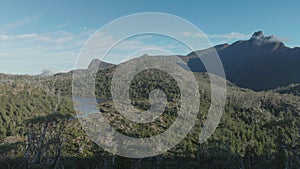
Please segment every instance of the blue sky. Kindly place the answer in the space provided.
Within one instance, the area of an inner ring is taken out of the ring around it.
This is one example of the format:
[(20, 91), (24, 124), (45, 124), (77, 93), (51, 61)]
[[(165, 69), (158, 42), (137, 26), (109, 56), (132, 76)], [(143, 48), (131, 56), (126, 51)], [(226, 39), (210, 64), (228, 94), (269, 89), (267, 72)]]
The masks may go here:
[[(226, 43), (231, 43), (240, 39), (248, 39), (254, 31), (261, 30), (267, 35), (273, 34), (283, 41), (286, 45), (291, 47), (300, 46), (300, 40), (299, 33), (300, 27), (299, 10), (300, 2), (294, 1), (215, 1), (185, 1), (167, 0), (163, 1), (159, 0), (143, 1), (139, 0), (115, 1), (94, 1), (90, 0), (86, 1), (38, 1), (29, 0), (25, 1), (2, 1), (0, 8), (0, 73), (25, 74), (38, 74), (44, 70), (65, 71), (73, 69), (78, 55), (86, 40), (97, 30), (106, 24), (120, 17), (134, 13), (145, 12), (160, 12), (173, 14), (189, 21), (195, 25), (206, 34), (213, 44)], [(143, 47), (146, 45), (153, 45), (158, 42), (155, 36), (143, 41), (143, 38), (131, 39), (125, 44)], [(180, 54), (186, 54), (184, 50), (178, 51), (177, 48), (169, 48), (172, 52)], [(192, 33), (187, 31), (185, 32), (179, 32), (183, 36), (197, 37)], [(110, 41), (113, 37), (105, 34), (103, 41)], [(171, 42), (165, 39), (165, 44), (157, 44), (163, 46)]]

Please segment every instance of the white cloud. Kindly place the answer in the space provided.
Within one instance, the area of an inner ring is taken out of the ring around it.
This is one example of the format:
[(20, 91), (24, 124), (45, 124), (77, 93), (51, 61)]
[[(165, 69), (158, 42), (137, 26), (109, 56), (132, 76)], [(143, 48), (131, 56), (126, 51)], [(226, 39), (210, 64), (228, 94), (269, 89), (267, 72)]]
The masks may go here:
[[(102, 58), (108, 49), (116, 44), (112, 51), (107, 56), (104, 61), (115, 63), (129, 56), (133, 56), (133, 52), (137, 55), (145, 52), (148, 54), (157, 54), (161, 51), (169, 51), (169, 53), (178, 54), (184, 54), (189, 53), (188, 49), (183, 49), (183, 45), (179, 43), (172, 43), (171, 39), (169, 39), (163, 36), (159, 38), (154, 35), (145, 35), (127, 39), (119, 43), (118, 44), (119, 38), (106, 32), (97, 32), (91, 40), (89, 38), (95, 31), (90, 29), (78, 33), (74, 33), (62, 30), (43, 33), (37, 33), (33, 32), (24, 34), (0, 34), (0, 59), (2, 60), (0, 63), (0, 72), (31, 73), (37, 74), (42, 70), (47, 69), (57, 71), (66, 71), (74, 69), (75, 63), (82, 47), (86, 44), (87, 40), (89, 39), (89, 44), (85, 46), (85, 50), (81, 53), (82, 59), (80, 58), (76, 68), (86, 68), (92, 59), (97, 58)], [(17, 67), (12, 65), (18, 65)]]
[(70, 48), (78, 47), (82, 47), (84, 43), (88, 38), (90, 34), (89, 31), (84, 31), (77, 34), (68, 32), (66, 31), (57, 31), (53, 32), (49, 32), (40, 34), (38, 33), (19, 34), (17, 35), (8, 35), (4, 34), (0, 35), (0, 39), (2, 46), (5, 44), (9, 44), (17, 46), (17, 45), (30, 47), (31, 46), (36, 46), (55, 47), (60, 46), (67, 49)]
[(10, 36), (4, 35), (0, 35), (0, 42), (3, 41), (9, 40), (10, 38)]
[(22, 20), (8, 23), (3, 25), (0, 25), (0, 31), (3, 32), (10, 30), (14, 28), (19, 27), (28, 23), (34, 22), (38, 20), (41, 17), (39, 16), (30, 16), (32, 17), (27, 17)]
[(245, 34), (237, 32), (230, 32), (232, 33), (222, 34), (216, 34), (208, 35), (209, 38), (217, 38), (232, 39), (241, 39), (248, 38), (252, 35), (246, 34)]
[(280, 43), (281, 41), (280, 39), (275, 36), (264, 36), (260, 37), (251, 37), (256, 40), (253, 42), (257, 45), (260, 45), (268, 43)]
[(165, 36), (155, 35), (151, 35), (147, 34), (139, 36), (134, 36), (121, 41), (119, 38), (107, 32), (97, 32), (94, 37), (90, 39), (88, 43), (85, 47), (85, 49), (81, 54), (81, 58), (79, 59), (77, 64), (78, 68), (82, 68), (87, 67), (90, 61), (95, 58), (98, 58), (106, 62), (115, 63), (119, 63), (123, 61), (128, 57), (136, 57), (140, 56), (144, 54), (151, 54), (151, 55), (160, 53), (157, 51), (165, 51), (160, 54), (167, 54), (165, 53), (174, 54), (184, 54), (189, 53), (187, 47), (183, 45), (179, 42), (174, 43), (174, 39)]
[(203, 34), (190, 32), (180, 32), (179, 35), (183, 36), (199, 38), (206, 37), (214, 39), (214, 38), (229, 39), (240, 39), (249, 38), (250, 36), (250, 34), (245, 34), (237, 32), (232, 32), (225, 34), (205, 34), (207, 35)]
[(32, 33), (28, 34), (21, 34), (14, 37), (9, 38), (11, 39), (15, 38), (18, 39), (33, 39), (39, 36), (37, 33)]
[(53, 27), (53, 29), (61, 29), (71, 24), (69, 23), (71, 22), (68, 22), (61, 24)]
[(85, 42), (89, 37), (91, 31), (89, 30), (77, 33), (78, 34), (65, 31), (59, 31), (43, 33), (33, 33), (12, 35), (0, 34), (0, 51), (1, 49), (0, 58), (1, 61), (0, 66), (0, 72), (19, 73), (23, 73), (38, 74), (41, 70), (48, 69), (59, 71), (64, 71), (73, 69), (76, 59), (79, 53)]
[(187, 32), (181, 32), (178, 34), (185, 36), (190, 36), (194, 34), (191, 32), (185, 31)]

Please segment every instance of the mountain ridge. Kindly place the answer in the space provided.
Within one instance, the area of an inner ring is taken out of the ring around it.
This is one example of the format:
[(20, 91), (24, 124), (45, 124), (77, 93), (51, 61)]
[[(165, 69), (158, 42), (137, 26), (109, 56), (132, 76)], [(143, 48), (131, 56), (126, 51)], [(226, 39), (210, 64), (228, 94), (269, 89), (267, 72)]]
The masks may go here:
[[(207, 72), (200, 58), (203, 57), (208, 57), (215, 50), (218, 54), (223, 65), (226, 76), (226, 79), (240, 87), (247, 88), (258, 91), (266, 90), (270, 90), (296, 83), (300, 83), (300, 68), (297, 63), (300, 63), (300, 47), (296, 47), (292, 48), (288, 47), (274, 35), (265, 36), (262, 31), (257, 31), (247, 40), (240, 40), (230, 44), (220, 44), (210, 48), (194, 51), (186, 55), (177, 56), (186, 62), (192, 72)], [(114, 64), (105, 62), (95, 58), (88, 67), (88, 71), (94, 66), (98, 64), (100, 69), (106, 69), (114, 66)]]
[[(249, 88), (255, 90), (263, 90), (274, 89), (281, 86), (286, 86), (293, 83), (300, 83), (300, 69), (297, 63), (300, 63), (300, 48), (290, 48), (286, 46), (277, 38), (273, 35), (269, 36), (264, 36), (262, 32), (260, 31), (254, 33), (249, 40), (245, 40), (237, 41), (229, 45), (227, 44), (216, 45), (215, 48), (219, 55), (223, 65), (227, 79), (228, 80), (243, 88)], [(210, 55), (206, 53), (209, 49), (205, 49), (192, 52), (186, 56), (188, 56), (187, 62), (192, 71), (199, 72), (205, 71), (205, 68), (198, 56), (204, 55)]]

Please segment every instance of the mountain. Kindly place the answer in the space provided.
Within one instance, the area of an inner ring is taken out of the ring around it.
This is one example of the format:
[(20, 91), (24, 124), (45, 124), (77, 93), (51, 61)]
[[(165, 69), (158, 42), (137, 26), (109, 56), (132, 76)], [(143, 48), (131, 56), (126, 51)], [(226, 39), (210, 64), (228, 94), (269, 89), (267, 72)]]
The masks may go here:
[(93, 59), (90, 63), (88, 67), (88, 70), (92, 70), (94, 67), (98, 65), (100, 70), (108, 69), (114, 66), (114, 64), (109, 63), (102, 61), (101, 61), (98, 59)]
[[(254, 33), (249, 40), (243, 40), (235, 42), (232, 44), (224, 44), (215, 46), (215, 48), (218, 53), (223, 64), (227, 80), (232, 82), (241, 87), (248, 88), (255, 90), (262, 90), (273, 89), (282, 86), (286, 86), (293, 83), (300, 83), (300, 48), (290, 48), (274, 36), (265, 36), (262, 31), (259, 31)], [(208, 57), (211, 53), (210, 49), (206, 49), (192, 52), (183, 58), (188, 64), (191, 70), (197, 72), (203, 72), (206, 70), (197, 55), (201, 57)]]
[(42, 73), (41, 73), (35, 76), (45, 77), (50, 76), (51, 76), (55, 75), (57, 72), (50, 70), (43, 70)]
[[(290, 48), (288, 47), (274, 35), (269, 36), (265, 36), (261, 30), (257, 32), (253, 33), (252, 37), (248, 40), (243, 40), (237, 41), (231, 44), (221, 44), (214, 47), (218, 54), (222, 62), (226, 75), (226, 79), (240, 87), (247, 88), (258, 91), (274, 89), (294, 84), (300, 83), (300, 47)], [(207, 49), (195, 51), (185, 56), (177, 56), (184, 60), (193, 72), (207, 72), (201, 60), (198, 56), (203, 57), (210, 57), (213, 48), (209, 48)], [(99, 69), (106, 69), (112, 67), (113, 64), (100, 61), (96, 59), (90, 63), (88, 70), (90, 70), (94, 65), (99, 64)]]

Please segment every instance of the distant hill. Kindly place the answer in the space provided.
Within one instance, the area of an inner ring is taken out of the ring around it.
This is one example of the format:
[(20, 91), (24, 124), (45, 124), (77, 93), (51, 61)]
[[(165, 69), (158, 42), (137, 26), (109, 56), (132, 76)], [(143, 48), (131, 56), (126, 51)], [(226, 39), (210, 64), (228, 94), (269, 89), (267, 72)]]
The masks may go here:
[[(300, 83), (300, 48), (290, 48), (274, 36), (265, 36), (260, 30), (259, 32), (255, 32), (249, 40), (244, 40), (235, 42), (231, 45), (225, 44), (215, 46), (215, 48), (218, 53), (223, 64), (227, 79), (232, 82), (241, 87), (248, 88), (255, 90), (262, 90), (273, 89), (282, 86), (286, 86), (293, 83)], [(208, 49), (193, 52), (184, 57), (192, 71), (199, 72), (204, 72), (205, 69), (201, 61), (196, 54), (202, 57), (209, 56), (210, 52)]]

